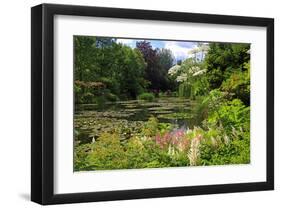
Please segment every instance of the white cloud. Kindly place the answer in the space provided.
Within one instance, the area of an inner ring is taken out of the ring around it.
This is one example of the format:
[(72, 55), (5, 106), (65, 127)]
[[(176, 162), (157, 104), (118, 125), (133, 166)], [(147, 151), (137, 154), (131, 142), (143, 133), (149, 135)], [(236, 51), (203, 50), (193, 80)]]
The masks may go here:
[[(168, 41), (166, 42), (165, 43), (165, 48), (167, 48), (171, 50), (173, 54), (176, 58), (177, 59), (185, 59), (189, 57), (190, 57), (189, 51), (196, 47), (196, 44), (192, 42), (188, 43), (189, 42), (180, 42), (172, 41)], [(185, 43), (187, 44), (182, 44)]]
[(117, 39), (117, 43), (121, 43), (126, 45), (131, 46), (134, 44), (134, 40), (132, 39)]

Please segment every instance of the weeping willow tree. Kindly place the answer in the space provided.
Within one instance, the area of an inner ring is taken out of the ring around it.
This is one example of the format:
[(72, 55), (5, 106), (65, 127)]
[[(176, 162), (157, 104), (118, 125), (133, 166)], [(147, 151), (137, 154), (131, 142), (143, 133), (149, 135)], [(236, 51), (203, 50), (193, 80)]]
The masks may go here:
[(196, 61), (194, 58), (189, 58), (183, 62), (181, 66), (174, 67), (170, 69), (170, 75), (174, 76), (176, 81), (178, 84), (178, 94), (180, 97), (193, 98), (200, 95), (205, 95), (208, 91), (208, 83), (205, 77), (206, 69), (204, 68), (204, 64), (205, 63)]
[(179, 85), (179, 89), (178, 94), (179, 92), (179, 97), (183, 97), (190, 98), (191, 96), (191, 87), (189, 83), (188, 82), (184, 82)]
[(189, 98), (193, 99), (197, 96), (206, 95), (208, 91), (208, 83), (205, 77), (206, 69), (205, 57), (207, 53), (209, 48), (208, 44), (204, 43), (197, 43), (196, 47), (189, 51), (190, 57), (183, 61), (180, 65), (176, 65), (171, 68), (168, 72), (169, 76), (173, 79), (178, 83), (178, 95), (181, 97)]

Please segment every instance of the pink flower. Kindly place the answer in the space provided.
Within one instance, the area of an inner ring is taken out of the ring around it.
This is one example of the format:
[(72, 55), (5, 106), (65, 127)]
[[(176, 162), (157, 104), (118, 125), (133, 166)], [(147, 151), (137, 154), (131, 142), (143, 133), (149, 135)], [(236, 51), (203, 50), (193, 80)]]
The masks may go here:
[[(158, 134), (155, 137), (155, 142), (162, 148), (166, 147), (170, 145), (180, 150), (182, 150), (186, 149), (187, 146), (189, 146), (189, 141), (186, 137), (185, 129), (181, 129), (183, 128), (175, 130), (174, 131), (165, 133), (164, 135)], [(199, 137), (198, 140), (199, 140), (201, 136), (197, 136)]]

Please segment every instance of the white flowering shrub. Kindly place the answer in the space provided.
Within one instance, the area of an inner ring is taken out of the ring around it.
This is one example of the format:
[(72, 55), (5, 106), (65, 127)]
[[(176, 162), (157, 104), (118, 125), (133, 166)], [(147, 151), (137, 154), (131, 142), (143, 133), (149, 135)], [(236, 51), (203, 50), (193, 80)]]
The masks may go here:
[(180, 68), (180, 65), (175, 65), (168, 70), (168, 75), (173, 76), (177, 74)]
[(207, 69), (202, 69), (204, 70), (200, 70), (194, 73), (193, 72), (193, 76), (196, 76), (204, 74), (206, 71), (207, 73)]
[(178, 77), (177, 75), (176, 81), (179, 83), (186, 81), (188, 77), (187, 73), (184, 73), (180, 74)]

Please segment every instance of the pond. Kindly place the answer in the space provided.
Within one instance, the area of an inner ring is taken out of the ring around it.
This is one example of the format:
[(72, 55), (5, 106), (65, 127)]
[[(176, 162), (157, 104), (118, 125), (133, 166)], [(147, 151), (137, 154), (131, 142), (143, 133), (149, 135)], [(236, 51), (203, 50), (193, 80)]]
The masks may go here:
[(101, 105), (95, 104), (84, 104), (76, 105), (74, 121), (75, 131), (75, 140), (84, 143), (88, 143), (96, 139), (102, 132), (115, 132), (121, 135), (121, 139), (125, 140), (140, 132), (145, 122), (152, 116), (156, 117), (160, 123), (171, 125), (175, 128), (191, 128), (199, 123), (196, 119), (193, 109), (195, 105), (193, 101), (187, 99), (175, 97), (162, 97), (156, 99), (152, 102), (137, 100), (133, 100), (112, 102), (108, 102)]

